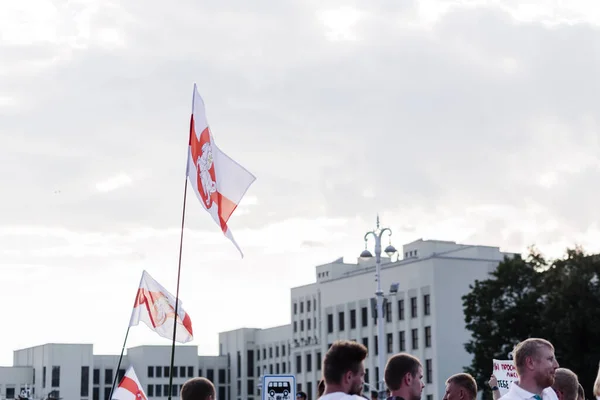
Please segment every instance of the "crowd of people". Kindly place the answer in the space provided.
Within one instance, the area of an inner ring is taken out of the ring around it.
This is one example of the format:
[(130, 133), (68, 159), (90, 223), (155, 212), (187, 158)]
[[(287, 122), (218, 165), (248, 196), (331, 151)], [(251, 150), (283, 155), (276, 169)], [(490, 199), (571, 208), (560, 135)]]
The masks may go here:
[[(501, 397), (496, 378), (493, 374), (488, 382), (492, 390), (494, 400), (585, 400), (585, 392), (575, 373), (567, 368), (560, 368), (556, 359), (553, 345), (547, 339), (531, 338), (518, 343), (513, 352), (513, 359), (519, 380), (512, 383), (507, 393)], [(318, 386), (318, 400), (363, 400), (369, 398), (363, 394), (365, 371), (365, 361), (369, 350), (363, 345), (353, 341), (342, 340), (334, 342), (323, 359), (323, 377)], [(419, 359), (407, 353), (398, 353), (388, 358), (384, 372), (384, 381), (387, 388), (387, 400), (420, 400), (425, 386), (423, 379), (423, 368)], [(476, 400), (478, 389), (475, 379), (468, 373), (457, 373), (447, 378), (443, 400)], [(181, 400), (216, 400), (215, 388), (209, 380), (204, 378), (193, 378), (184, 384), (181, 390)], [(593, 391), (596, 400), (600, 400), (600, 367)], [(297, 392), (297, 400), (309, 400), (305, 392)], [(378, 392), (372, 392), (372, 398), (377, 399)]]

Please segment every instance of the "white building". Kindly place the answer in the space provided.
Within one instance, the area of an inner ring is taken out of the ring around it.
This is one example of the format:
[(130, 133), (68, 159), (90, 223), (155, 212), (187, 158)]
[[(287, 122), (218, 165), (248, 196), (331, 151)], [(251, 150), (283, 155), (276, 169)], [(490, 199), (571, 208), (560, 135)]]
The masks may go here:
[[(237, 383), (231, 387), (232, 400), (257, 400), (260, 392), (257, 387), (261, 375), (267, 373), (293, 373), (296, 377), (297, 389), (307, 392), (310, 399), (316, 399), (317, 385), (322, 373), (321, 360), (332, 342), (338, 339), (354, 340), (365, 344), (370, 351), (366, 364), (367, 371), (366, 382), (377, 385), (377, 325), (372, 303), (376, 286), (374, 261), (348, 264), (339, 259), (334, 262), (316, 267), (316, 283), (291, 289), (291, 324), (266, 330), (244, 329), (221, 333), (219, 337), (221, 354), (229, 356), (232, 361), (231, 368)], [(462, 297), (476, 279), (485, 279), (505, 256), (512, 258), (513, 254), (503, 253), (496, 247), (461, 245), (454, 242), (418, 240), (403, 247), (404, 259), (394, 262), (384, 258), (381, 273), (382, 287), (388, 287), (393, 283), (399, 284), (397, 293), (387, 295), (385, 322), (386, 357), (398, 352), (406, 351), (420, 358), (423, 364), (425, 379), (424, 399), (429, 400), (443, 398), (445, 380), (472, 362), (463, 345), (471, 338), (465, 327), (462, 302)]]
[[(321, 361), (331, 343), (338, 339), (357, 340), (369, 348), (366, 382), (377, 384), (377, 327), (372, 301), (376, 287), (374, 260), (349, 264), (339, 260), (316, 267), (316, 282), (291, 289), (291, 324), (265, 329), (243, 328), (219, 334), (219, 356), (199, 356), (197, 346), (177, 346), (173, 398), (177, 397), (181, 384), (193, 376), (205, 376), (215, 384), (218, 400), (258, 400), (260, 396), (260, 381), (263, 374), (295, 374), (298, 389), (307, 392), (310, 400), (316, 398), (317, 383), (321, 376)], [(418, 240), (403, 247), (403, 259), (393, 262), (383, 258), (381, 271), (382, 289), (398, 282), (397, 292), (386, 295), (384, 338), (387, 356), (404, 350), (422, 359), (425, 377), (424, 400), (442, 399), (445, 379), (470, 364), (472, 360), (463, 347), (470, 337), (465, 327), (462, 303), (462, 297), (476, 279), (485, 279), (504, 257), (514, 255), (502, 252), (496, 247), (463, 245), (452, 242)], [(0, 400), (14, 398), (27, 384), (39, 400), (54, 390), (64, 400), (106, 400), (110, 392), (118, 357), (114, 355), (94, 355), (92, 344), (47, 344), (14, 352), (14, 366), (0, 368)], [(133, 366), (149, 398), (167, 398), (171, 346), (141, 346), (128, 349), (118, 373), (122, 376), (129, 365)]]
[[(105, 400), (109, 397), (114, 377), (117, 372), (119, 381), (131, 364), (148, 397), (159, 398), (168, 398), (168, 393), (170, 370), (171, 346), (140, 346), (127, 349), (127, 354), (123, 357), (118, 373), (115, 369), (119, 360), (119, 355), (94, 355), (92, 344), (47, 344), (14, 351), (13, 367), (0, 368), (0, 400), (13, 399), (23, 388), (28, 387), (35, 399), (43, 399), (52, 392), (57, 397), (67, 400)], [(197, 346), (181, 346), (176, 346), (172, 398), (177, 398), (182, 384), (191, 377), (205, 376), (215, 384), (219, 399), (227, 399), (227, 379), (228, 361), (225, 356), (199, 356)]]

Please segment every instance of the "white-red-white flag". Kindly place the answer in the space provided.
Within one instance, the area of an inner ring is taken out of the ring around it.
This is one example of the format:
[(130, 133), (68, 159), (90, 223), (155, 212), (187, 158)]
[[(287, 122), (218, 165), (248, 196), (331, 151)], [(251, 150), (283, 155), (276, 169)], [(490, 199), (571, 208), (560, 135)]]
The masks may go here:
[(226, 224), (250, 186), (257, 179), (252, 174), (220, 150), (215, 143), (207, 122), (203, 100), (194, 84), (193, 108), (190, 127), (190, 136), (187, 173), (190, 183), (203, 206), (210, 214), (214, 220), (218, 224), (225, 236), (229, 238), (243, 257), (243, 253), (235, 240), (231, 231)]
[(124, 376), (118, 386), (114, 391), (112, 395), (112, 400), (147, 400), (147, 397), (144, 392), (142, 386), (139, 381), (132, 366), (130, 366), (127, 370)]
[(130, 321), (130, 326), (136, 326), (141, 321), (161, 336), (170, 339), (173, 337), (173, 321), (176, 320), (178, 325), (177, 327), (175, 340), (181, 343), (185, 343), (193, 340), (193, 333), (191, 320), (189, 316), (183, 308), (181, 300), (179, 300), (177, 315), (175, 319), (175, 297), (170, 294), (166, 289), (155, 280), (144, 270), (142, 276), (140, 283)]

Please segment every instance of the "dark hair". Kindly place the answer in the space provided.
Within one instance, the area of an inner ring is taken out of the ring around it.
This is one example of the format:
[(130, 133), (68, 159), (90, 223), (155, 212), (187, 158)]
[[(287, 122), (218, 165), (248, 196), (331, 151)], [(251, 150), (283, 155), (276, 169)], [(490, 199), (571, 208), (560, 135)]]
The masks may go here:
[(376, 396), (374, 397), (378, 397), (379, 393), (375, 390), (371, 390), (371, 397)]
[(454, 375), (453, 375), (447, 379), (446, 384), (450, 383), (454, 383), (460, 386), (466, 390), (472, 400), (475, 400), (477, 396), (477, 385), (475, 380), (470, 374), (464, 373), (459, 373)]
[(208, 400), (209, 396), (215, 397), (215, 390), (214, 386), (211, 381), (207, 379), (202, 377), (193, 378), (185, 382), (182, 387), (180, 394), (181, 400)]
[(305, 399), (307, 399), (307, 394), (304, 392), (302, 391), (300, 391), (296, 393), (296, 397), (301, 397)]
[(324, 379), (320, 379), (319, 383), (318, 384), (318, 398), (322, 396), (325, 390), (325, 383)]
[(404, 377), (408, 372), (414, 377), (418, 372), (418, 370), (421, 365), (419, 359), (407, 353), (399, 353), (389, 358), (385, 368), (384, 377), (385, 383), (391, 391), (398, 390), (401, 386)]
[(353, 341), (343, 340), (341, 341), (335, 341), (329, 349), (326, 354), (323, 361), (323, 375), (326, 384), (337, 384), (341, 383), (343, 375), (350, 370), (354, 373), (358, 372), (360, 366), (367, 356), (368, 352), (367, 348), (363, 345)]

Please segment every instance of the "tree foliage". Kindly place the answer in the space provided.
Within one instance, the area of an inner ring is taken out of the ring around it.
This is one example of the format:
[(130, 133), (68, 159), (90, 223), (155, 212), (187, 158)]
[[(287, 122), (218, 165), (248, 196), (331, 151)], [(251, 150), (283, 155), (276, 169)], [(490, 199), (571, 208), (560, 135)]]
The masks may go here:
[(530, 337), (540, 337), (550, 340), (555, 347), (557, 358), (561, 366), (573, 370), (578, 376), (588, 398), (593, 398), (592, 390), (600, 358), (600, 292), (598, 279), (600, 275), (600, 255), (588, 255), (580, 248), (568, 249), (564, 258), (555, 260), (550, 263), (538, 252), (531, 248), (527, 260), (520, 257), (506, 258), (491, 275), (489, 279), (477, 281), (470, 287), (471, 291), (463, 297), (463, 303), (466, 326), (473, 336), (464, 346), (473, 357), (471, 365), (466, 368), (476, 379), (479, 387), (489, 392), (487, 382), (492, 372), (492, 359), (507, 359), (508, 354), (518, 342)]

